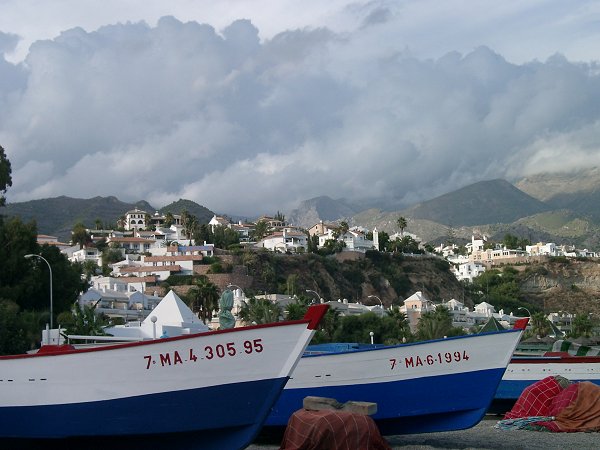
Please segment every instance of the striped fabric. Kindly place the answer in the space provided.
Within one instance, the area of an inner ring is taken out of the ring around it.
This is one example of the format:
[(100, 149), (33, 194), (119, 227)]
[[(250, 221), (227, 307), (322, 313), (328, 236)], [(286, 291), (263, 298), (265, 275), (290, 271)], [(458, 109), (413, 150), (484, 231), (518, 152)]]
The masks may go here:
[(600, 356), (600, 347), (594, 346), (587, 346), (575, 343), (565, 340), (558, 340), (553, 344), (552, 351), (555, 352), (565, 352), (570, 354), (574, 356)]

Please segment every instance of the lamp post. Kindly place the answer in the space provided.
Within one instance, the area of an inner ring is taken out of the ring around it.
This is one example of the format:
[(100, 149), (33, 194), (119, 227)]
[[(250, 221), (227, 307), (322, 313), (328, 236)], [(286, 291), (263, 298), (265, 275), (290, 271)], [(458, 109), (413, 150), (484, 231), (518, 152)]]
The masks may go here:
[(49, 279), (50, 285), (49, 283), (50, 307), (50, 329), (53, 329), (53, 299), (52, 292), (53, 294), (52, 283), (52, 270), (50, 264), (45, 258), (40, 255), (34, 254), (26, 254), (24, 257), (27, 259), (34, 258), (38, 258), (42, 260), (47, 264), (49, 271)]
[(529, 317), (531, 318), (531, 314), (530, 312), (527, 308), (523, 307), (518, 307), (518, 310), (523, 310), (527, 312)]
[(372, 331), (369, 332), (371, 344), (372, 346), (374, 343), (374, 332)]
[(380, 304), (382, 309), (384, 309), (383, 304), (381, 300), (378, 296), (374, 295), (369, 295), (368, 298), (374, 298), (378, 300)]
[(317, 291), (307, 289), (306, 292), (308, 293), (312, 293), (316, 295), (318, 300), (319, 300), (319, 303), (323, 303), (323, 300), (318, 292), (315, 292)]

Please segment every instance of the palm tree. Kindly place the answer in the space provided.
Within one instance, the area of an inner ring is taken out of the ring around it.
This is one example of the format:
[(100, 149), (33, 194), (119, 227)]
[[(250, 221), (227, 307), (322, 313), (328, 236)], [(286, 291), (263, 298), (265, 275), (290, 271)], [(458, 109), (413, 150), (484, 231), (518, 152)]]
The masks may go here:
[(263, 220), (259, 220), (255, 225), (253, 230), (251, 234), (254, 241), (258, 241), (265, 237), (269, 232), (269, 226), (267, 222)]
[(345, 221), (341, 221), (337, 229), (338, 235), (338, 237), (343, 237), (349, 230), (349, 224)]
[(213, 311), (218, 309), (218, 303), (220, 296), (218, 287), (206, 277), (203, 276), (194, 281), (194, 286), (190, 288), (186, 296), (185, 296), (189, 307), (195, 312), (197, 311), (199, 316), (204, 323), (211, 320)]
[(308, 308), (308, 304), (297, 301), (296, 302), (290, 303), (286, 306), (285, 311), (285, 316), (287, 320), (298, 320), (303, 318)]
[(452, 318), (447, 308), (441, 307), (437, 307), (435, 311), (431, 311), (423, 313), (420, 318), (417, 327), (417, 337), (421, 340), (427, 340), (443, 338), (444, 336), (448, 336), (452, 330)]
[(550, 323), (547, 318), (543, 312), (539, 312), (531, 315), (531, 325), (533, 334), (540, 337), (546, 337), (551, 330)]
[(90, 240), (90, 238), (87, 231), (86, 227), (80, 221), (73, 226), (72, 235), (71, 239), (73, 244), (79, 244), (81, 250)]
[(186, 232), (187, 222), (189, 221), (190, 217), (190, 215), (186, 208), (181, 212), (180, 216), (181, 224), (184, 230), (184, 234)]
[(86, 336), (101, 336), (106, 335), (104, 328), (108, 325), (105, 316), (97, 314), (95, 310), (98, 302), (92, 305), (85, 305), (81, 307), (78, 301), (76, 301), (71, 312), (71, 315), (69, 323), (67, 323), (64, 335), (72, 335), (74, 334)]
[(407, 226), (407, 221), (405, 217), (401, 216), (397, 219), (396, 224), (399, 229), (400, 229), (401, 237), (403, 237), (403, 233)]
[(583, 336), (586, 337), (590, 337), (591, 334), (594, 327), (594, 324), (588, 314), (577, 314), (572, 322), (572, 330), (569, 336), (574, 338)]
[(250, 298), (242, 307), (239, 313), (239, 317), (247, 324), (265, 324), (279, 321), (282, 314), (281, 308), (276, 303), (263, 299)]
[(175, 219), (172, 213), (170, 211), (166, 213), (165, 218), (164, 225), (168, 228), (174, 223)]

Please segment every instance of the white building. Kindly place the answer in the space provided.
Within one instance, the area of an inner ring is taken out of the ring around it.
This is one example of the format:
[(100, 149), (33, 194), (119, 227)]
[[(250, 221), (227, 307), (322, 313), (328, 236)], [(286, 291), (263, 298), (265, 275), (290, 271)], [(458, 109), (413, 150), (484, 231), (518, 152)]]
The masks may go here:
[(125, 213), (125, 222), (124, 226), (125, 230), (129, 231), (134, 230), (143, 230), (147, 228), (146, 220), (147, 214), (146, 212), (136, 208)]
[(97, 248), (84, 246), (83, 248), (76, 250), (72, 252), (68, 259), (72, 262), (77, 262), (82, 263), (86, 261), (92, 261), (98, 265), (98, 266), (102, 266), (102, 254)]
[(156, 305), (160, 302), (161, 298), (157, 296), (149, 296), (137, 291), (130, 292), (126, 291), (119, 291), (105, 287), (102, 289), (91, 288), (80, 296), (78, 302), (81, 307), (88, 306), (95, 306), (96, 313), (102, 313), (109, 317), (118, 318), (122, 318), (126, 321), (144, 319)]
[(474, 281), (472, 280), (486, 271), (485, 267), (482, 263), (476, 262), (464, 262), (466, 263), (459, 264), (458, 267), (452, 267), (451, 270), (459, 281), (465, 280), (470, 282)]
[[(95, 336), (92, 338), (98, 342), (110, 343), (116, 341), (136, 341), (156, 339), (163, 337), (171, 337), (208, 331), (209, 329), (174, 292), (170, 291), (165, 297), (159, 300), (145, 316), (143, 320), (136, 321), (125, 324), (105, 328), (105, 332), (111, 336)], [(42, 334), (42, 341), (54, 344), (64, 344), (65, 340), (59, 328), (48, 332), (44, 330)], [(70, 343), (74, 343), (86, 337), (69, 336)]]
[(268, 249), (268, 250), (280, 252), (290, 252), (294, 253), (306, 251), (308, 243), (306, 234), (302, 232), (295, 230), (286, 227), (267, 236), (262, 239), (255, 244), (255, 247)]
[(526, 246), (526, 251), (528, 255), (533, 256), (559, 256), (559, 251), (554, 243), (548, 243), (544, 244), (540, 242), (534, 245), (530, 245)]
[[(343, 235), (340, 236), (336, 239), (345, 243), (344, 250), (349, 251), (365, 252), (374, 248), (375, 248), (374, 241), (366, 239), (366, 232), (353, 229), (348, 231)], [(320, 248), (324, 247), (327, 241), (336, 240), (334, 234), (334, 230), (328, 229), (325, 234), (318, 235), (319, 241), (318, 245)]]

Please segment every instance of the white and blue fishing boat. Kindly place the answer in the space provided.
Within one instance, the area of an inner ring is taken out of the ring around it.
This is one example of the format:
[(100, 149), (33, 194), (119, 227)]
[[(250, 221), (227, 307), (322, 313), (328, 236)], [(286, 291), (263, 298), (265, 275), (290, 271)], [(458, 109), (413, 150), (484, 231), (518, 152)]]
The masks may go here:
[(233, 449), (246, 447), (254, 438), (304, 351), (326, 309), (326, 304), (310, 308), (303, 320), (276, 323), (120, 344), (80, 349), (67, 345), (42, 347), (38, 353), (0, 357), (0, 437), (2, 448), (24, 447), (39, 448), (47, 442), (66, 448), (171, 448)]
[(600, 385), (600, 356), (589, 356), (573, 355), (566, 352), (548, 352), (543, 355), (523, 356), (514, 356), (511, 360), (497, 389), (492, 408), (492, 412), (507, 412), (519, 398), (526, 387), (547, 377), (559, 375), (573, 382), (588, 381), (595, 384)]
[(432, 432), (464, 429), (474, 426), (482, 419), (491, 403), (497, 388), (525, 327), (529, 319), (523, 319), (515, 323), (515, 329), (392, 346), (345, 344), (329, 344), (308, 347), (265, 423), (266, 432), (277, 427), (284, 427), (293, 413), (302, 408), (304, 396), (314, 396), (333, 398), (342, 403), (351, 400), (377, 403), (377, 412), (372, 416), (383, 435)]

